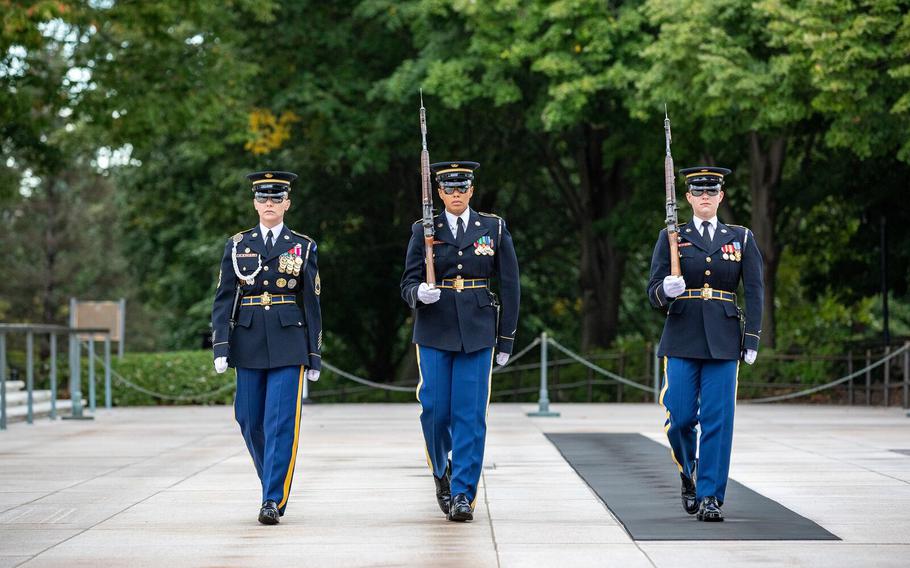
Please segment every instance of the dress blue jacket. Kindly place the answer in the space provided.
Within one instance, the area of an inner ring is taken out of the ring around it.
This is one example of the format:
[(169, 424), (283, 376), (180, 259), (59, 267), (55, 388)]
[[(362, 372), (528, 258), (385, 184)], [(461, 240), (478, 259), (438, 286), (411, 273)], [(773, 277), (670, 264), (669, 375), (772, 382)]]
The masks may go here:
[(663, 279), (670, 274), (669, 246), (666, 229), (661, 231), (654, 249), (647, 293), (651, 305), (666, 311), (667, 315), (658, 351), (658, 356), (731, 360), (739, 359), (744, 349), (758, 350), (761, 331), (764, 290), (762, 272), (762, 258), (751, 231), (745, 227), (718, 222), (713, 240), (709, 245), (692, 224), (680, 224), (678, 237), (681, 272), (688, 290), (709, 288), (735, 294), (742, 280), (745, 300), (744, 331), (740, 324), (741, 312), (735, 298), (731, 300), (713, 299), (667, 299), (663, 289)]
[[(519, 267), (511, 236), (503, 219), (493, 214), (475, 212), (472, 208), (462, 242), (457, 242), (450, 229), (444, 212), (435, 217), (434, 266), (437, 283), (441, 288), (441, 298), (433, 304), (423, 304), (417, 297), (418, 287), (426, 278), (422, 221), (414, 222), (400, 286), (402, 298), (414, 311), (413, 343), (443, 350), (472, 352), (496, 346), (501, 353), (511, 353), (516, 335), (520, 300)], [(476, 279), (487, 280), (488, 287), (466, 288), (460, 291), (445, 286), (459, 276), (469, 283)], [(491, 278), (498, 281), (499, 301), (489, 286)]]
[[(270, 253), (266, 255), (264, 239), (257, 227), (239, 233), (226, 242), (212, 313), (213, 344), (214, 358), (227, 357), (230, 367), (261, 369), (300, 365), (317, 370), (321, 368), (322, 329), (320, 301), (321, 285), (319, 276), (315, 241), (308, 236), (289, 230), (285, 224)], [(265, 292), (273, 295), (287, 295), (293, 298), (293, 302), (270, 305), (243, 305), (243, 297), (260, 296)], [(292, 258), (299, 256), (302, 262), (297, 275), (279, 270), (280, 258), (285, 253)], [(237, 264), (241, 275), (254, 274), (261, 260), (262, 268), (250, 286), (236, 276), (232, 258), (235, 239), (237, 239)], [(230, 330), (231, 313), (238, 284), (241, 292), (234, 329)]]

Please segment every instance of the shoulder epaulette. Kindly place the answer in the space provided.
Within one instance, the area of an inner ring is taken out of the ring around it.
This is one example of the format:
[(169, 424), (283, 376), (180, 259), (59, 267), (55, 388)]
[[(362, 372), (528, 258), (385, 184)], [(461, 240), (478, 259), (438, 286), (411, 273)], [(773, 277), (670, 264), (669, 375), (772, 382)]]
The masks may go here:
[(229, 239), (230, 240), (234, 242), (240, 242), (240, 240), (242, 240), (244, 234), (248, 233), (256, 228), (257, 227), (254, 227), (238, 232)]
[(481, 212), (477, 211), (478, 215), (499, 219), (501, 219), (501, 217), (497, 215), (492, 213)]
[(727, 224), (728, 227), (733, 227), (737, 228), (742, 229), (746, 232), (750, 231), (749, 230), (747, 227), (740, 225), (731, 224)]
[(316, 242), (312, 238), (307, 235), (298, 232), (293, 230), (289, 230), (295, 235), (301, 237), (311, 242)]

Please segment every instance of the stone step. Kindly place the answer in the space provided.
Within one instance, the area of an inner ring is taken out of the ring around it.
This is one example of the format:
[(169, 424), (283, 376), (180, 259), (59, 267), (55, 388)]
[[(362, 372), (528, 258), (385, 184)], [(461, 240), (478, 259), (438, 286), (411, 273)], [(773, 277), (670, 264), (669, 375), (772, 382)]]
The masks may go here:
[[(10, 408), (7, 408), (7, 422), (20, 422), (26, 420), (27, 412), (27, 407), (24, 405)], [(33, 416), (35, 419), (47, 417), (49, 415), (51, 406), (49, 400), (44, 402), (33, 404)], [(69, 415), (72, 407), (72, 401), (69, 399), (59, 399), (56, 405), (58, 416), (63, 415)], [(84, 410), (87, 409), (85, 401), (83, 403)]]
[[(27, 399), (28, 395), (27, 391), (21, 390), (23, 391), (7, 392), (7, 407), (23, 406), (27, 405)], [(48, 401), (51, 399), (51, 391), (47, 390), (35, 390), (33, 393), (33, 403)]]
[(25, 381), (21, 380), (6, 380), (6, 388), (7, 394), (21, 390), (25, 388)]

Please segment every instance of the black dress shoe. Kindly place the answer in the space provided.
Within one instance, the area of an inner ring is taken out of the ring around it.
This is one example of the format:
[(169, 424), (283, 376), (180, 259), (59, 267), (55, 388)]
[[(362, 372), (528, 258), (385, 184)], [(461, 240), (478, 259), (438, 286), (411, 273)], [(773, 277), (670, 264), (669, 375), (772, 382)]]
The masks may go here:
[(455, 495), (452, 499), (450, 511), (447, 516), (448, 520), (458, 522), (473, 521), (473, 509), (465, 494), (460, 494)]
[(697, 513), (699, 509), (699, 504), (696, 498), (696, 485), (694, 479), (681, 473), (681, 496), (682, 504), (686, 513), (692, 515)]
[(451, 473), (451, 462), (449, 462), (445, 473), (443, 477), (437, 478), (434, 474), (434, 479), (436, 486), (436, 496), (438, 504), (443, 513), (448, 514), (450, 509), (451, 497), (450, 485)]
[(260, 523), (267, 525), (274, 525), (279, 523), (280, 515), (276, 502), (272, 500), (268, 500), (263, 503), (260, 511), (258, 519)]
[(716, 497), (710, 496), (711, 497), (706, 497), (702, 500), (697, 514), (697, 518), (699, 521), (710, 522), (722, 522), (724, 519), (720, 506)]

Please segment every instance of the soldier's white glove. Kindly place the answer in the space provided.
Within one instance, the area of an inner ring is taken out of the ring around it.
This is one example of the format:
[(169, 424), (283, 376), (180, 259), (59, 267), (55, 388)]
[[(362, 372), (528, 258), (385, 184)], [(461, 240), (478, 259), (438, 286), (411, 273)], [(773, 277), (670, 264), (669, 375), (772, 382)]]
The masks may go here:
[(746, 349), (744, 354), (743, 359), (748, 365), (753, 365), (757, 357), (757, 351), (750, 349)]
[(498, 353), (496, 356), (496, 361), (497, 365), (502, 366), (504, 366), (508, 361), (510, 357), (510, 354), (506, 353)]
[(681, 276), (677, 276), (669, 275), (663, 279), (663, 290), (667, 298), (674, 298), (680, 295), (686, 288), (686, 284), (684, 278)]
[(227, 370), (228, 366), (228, 362), (226, 357), (219, 357), (214, 359), (214, 366), (217, 374), (222, 374)]
[(318, 381), (320, 374), (320, 370), (308, 369), (305, 374), (306, 374), (306, 379), (310, 381), (314, 382)]
[(419, 285), (417, 293), (418, 299), (425, 304), (432, 304), (439, 300), (441, 294), (441, 290), (431, 286), (425, 282), (424, 282)]

